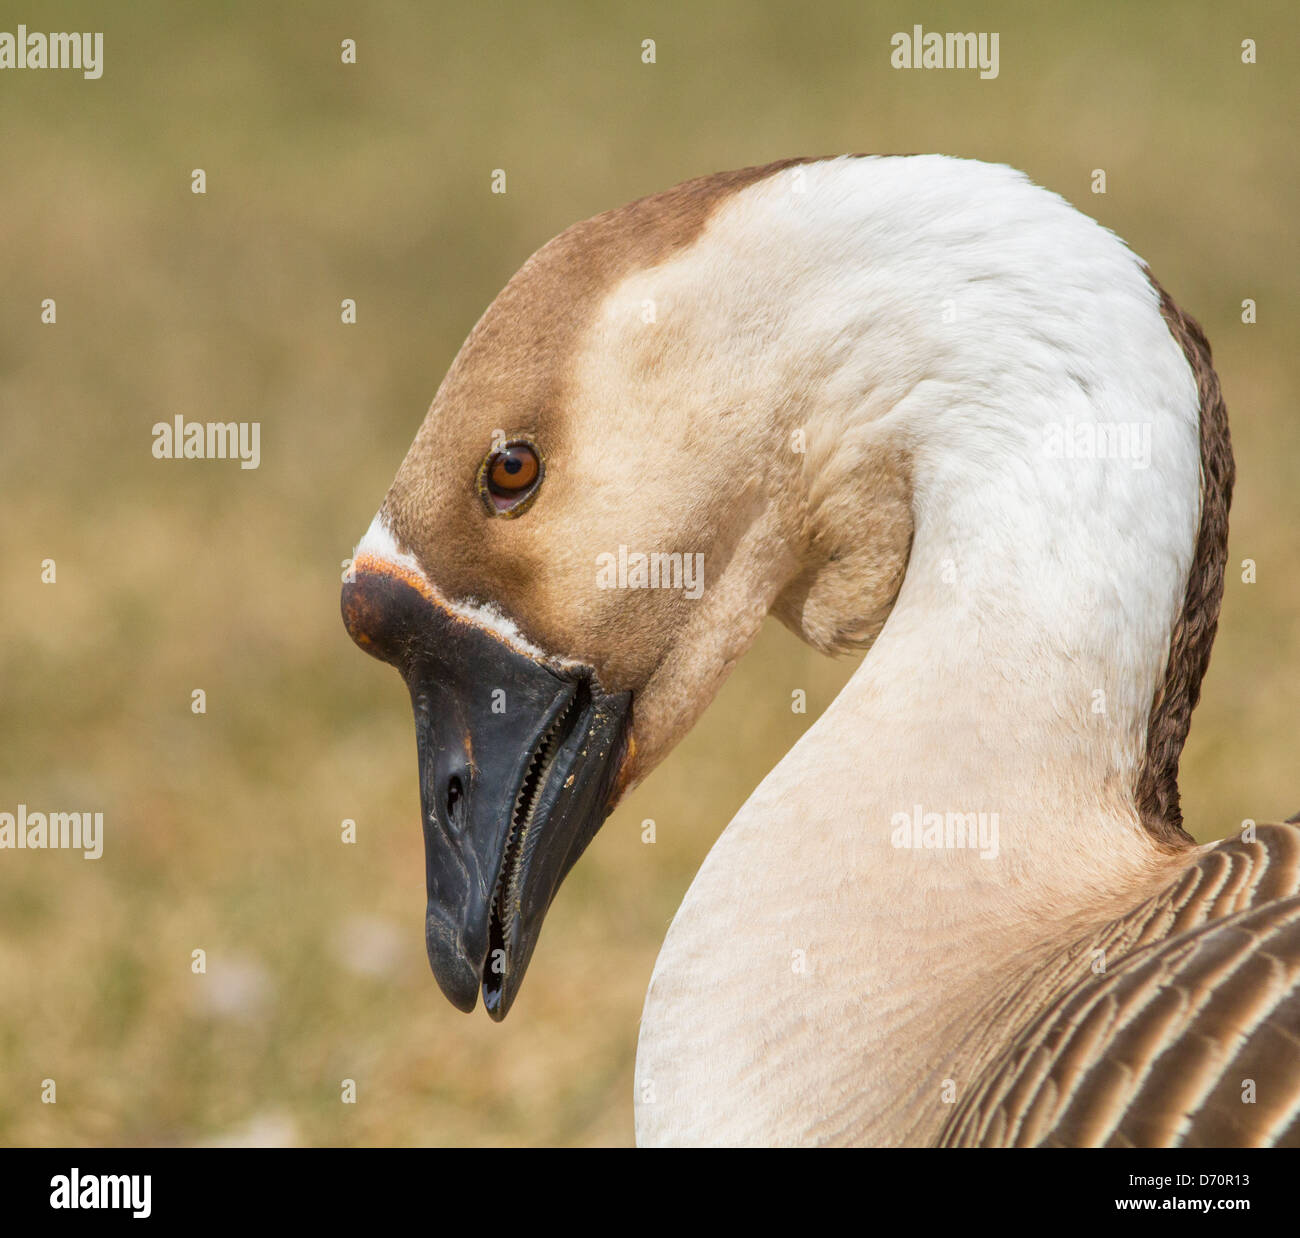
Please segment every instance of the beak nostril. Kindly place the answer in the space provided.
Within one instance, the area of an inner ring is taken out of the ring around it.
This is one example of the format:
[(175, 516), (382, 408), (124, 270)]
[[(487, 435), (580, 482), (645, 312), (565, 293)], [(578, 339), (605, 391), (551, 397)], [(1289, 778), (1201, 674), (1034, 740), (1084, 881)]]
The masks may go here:
[(463, 802), (464, 792), (463, 785), (459, 776), (453, 775), (449, 781), (447, 790), (446, 805), (447, 816), (449, 823), (457, 818), (458, 806)]

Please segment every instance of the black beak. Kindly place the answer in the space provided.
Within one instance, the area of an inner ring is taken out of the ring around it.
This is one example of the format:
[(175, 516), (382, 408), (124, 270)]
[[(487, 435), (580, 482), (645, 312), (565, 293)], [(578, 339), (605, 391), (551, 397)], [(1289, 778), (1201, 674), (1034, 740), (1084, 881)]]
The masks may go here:
[(626, 745), (631, 693), (604, 694), (590, 668), (553, 664), (517, 648), (507, 637), (448, 610), (418, 579), (401, 568), (366, 558), (355, 564), (355, 579), (343, 586), (341, 608), (350, 635), (363, 650), (397, 667), (409, 688), (415, 716), (427, 877), (426, 947), (432, 970), (446, 998), (461, 1011), (473, 1010), (481, 986), (487, 1012), (498, 1022), (508, 1013), (530, 960), (544, 918), (560, 884), (610, 812)]

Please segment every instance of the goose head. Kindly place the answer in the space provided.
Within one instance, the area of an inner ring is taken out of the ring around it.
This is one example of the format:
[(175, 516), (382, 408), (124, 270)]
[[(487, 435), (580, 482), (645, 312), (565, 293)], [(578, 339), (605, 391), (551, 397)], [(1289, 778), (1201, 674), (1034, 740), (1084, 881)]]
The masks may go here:
[[(791, 162), (699, 179), (571, 227), (532, 256), (489, 307), (455, 358), (373, 523), (358, 546), (341, 605), (352, 639), (402, 673), (414, 708), (426, 860), (428, 957), (440, 987), (455, 1007), (471, 1011), (480, 991), (494, 1020), (509, 1012), (558, 886), (625, 791), (644, 777), (691, 726), (771, 613), (824, 652), (867, 648), (878, 636), (908, 578), (918, 520), (963, 494), (961, 466), (993, 467), (1021, 498), (1041, 482), (1016, 468), (1023, 452), (1041, 456), (1042, 420), (1108, 396), (1095, 336), (1070, 324), (1089, 309), (1038, 306), (1025, 270), (1049, 252), (1101, 283), (1137, 264), (1123, 248), (1094, 245), (1091, 220), (1074, 256), (1059, 257), (1080, 215), (1004, 167), (920, 157)], [(1165, 646), (1136, 654), (1137, 694), (1149, 706), (1186, 573), (1196, 511), (1180, 508), (1146, 538), (1143, 555), (1171, 558), (1170, 582), (1153, 573)], [(998, 507), (987, 512), (992, 537), (1013, 561), (1046, 534), (1029, 523), (1009, 530)], [(1188, 382), (1166, 332), (1151, 384)], [(1089, 326), (1142, 341), (1123, 304)], [(1178, 441), (1166, 457), (1196, 470), (1195, 447)], [(1052, 551), (1067, 575), (1074, 543)], [(1111, 633), (1080, 630), (1077, 640), (1105, 643)], [(960, 301), (961, 327), (947, 316), (947, 297)], [(926, 555), (940, 556), (943, 538), (929, 538)]]
[[(345, 624), (360, 648), (398, 667), (409, 689), (415, 714), (428, 890), (426, 941), (431, 967), (447, 998), (461, 1010), (473, 1009), (480, 989), (491, 1017), (502, 1019), (511, 1006), (555, 891), (622, 794), (658, 762), (703, 708), (754, 635), (789, 575), (786, 543), (802, 519), (774, 500), (796, 462), (781, 446), (782, 425), (760, 414), (698, 320), (727, 306), (704, 304), (693, 273), (669, 290), (646, 278), (690, 245), (721, 198), (767, 173), (752, 170), (687, 185), (574, 226), (533, 255), (489, 307), (450, 368), (380, 510), (357, 549), (341, 601)], [(639, 555), (663, 555), (667, 588), (620, 588), (620, 552), (638, 571)]]

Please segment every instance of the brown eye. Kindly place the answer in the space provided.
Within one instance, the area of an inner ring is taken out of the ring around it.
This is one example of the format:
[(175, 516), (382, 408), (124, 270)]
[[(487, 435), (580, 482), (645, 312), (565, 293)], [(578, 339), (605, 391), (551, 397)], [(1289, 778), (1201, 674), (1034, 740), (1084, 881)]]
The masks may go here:
[(542, 474), (541, 459), (535, 447), (527, 441), (513, 441), (488, 455), (479, 471), (479, 491), (492, 514), (519, 515), (538, 488)]

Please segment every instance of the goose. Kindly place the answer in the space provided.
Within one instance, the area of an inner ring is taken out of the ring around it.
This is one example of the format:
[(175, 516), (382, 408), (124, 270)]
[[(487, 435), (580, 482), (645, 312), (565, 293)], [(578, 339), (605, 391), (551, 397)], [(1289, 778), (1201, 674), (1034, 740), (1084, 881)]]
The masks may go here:
[[(635, 1128), (641, 1145), (1119, 1146), (1300, 1145), (1300, 837), (1294, 824), (1251, 825), (1220, 843), (1197, 846), (1182, 826), (1177, 767), (1219, 619), (1234, 468), (1224, 404), (1204, 334), (1116, 235), (1010, 167), (935, 155), (800, 158), (696, 179), (572, 226), (528, 259), (467, 336), (356, 554), (341, 596), (345, 627), (359, 646), (400, 669), (413, 702), (427, 871), (426, 948), (435, 979), (456, 1008), (508, 1014), (559, 885), (620, 798), (662, 760), (704, 709), (770, 614), (825, 654), (868, 651), (844, 688), (722, 830), (671, 922), (645, 997), (635, 1068)], [(699, 554), (704, 586), (688, 598), (676, 565)]]

